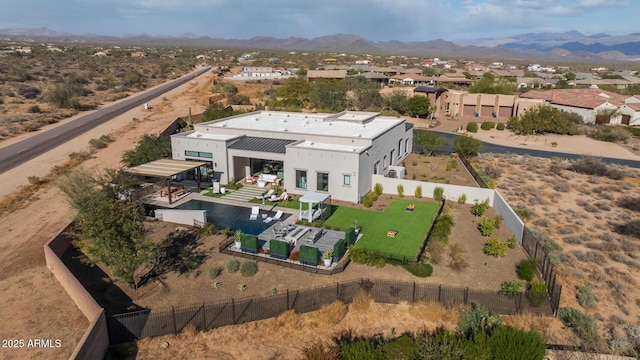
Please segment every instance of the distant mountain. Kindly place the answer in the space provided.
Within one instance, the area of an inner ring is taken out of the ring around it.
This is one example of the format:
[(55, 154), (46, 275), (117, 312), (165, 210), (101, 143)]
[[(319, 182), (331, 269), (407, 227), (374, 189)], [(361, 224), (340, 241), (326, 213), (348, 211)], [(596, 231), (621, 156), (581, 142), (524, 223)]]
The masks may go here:
[(345, 34), (335, 34), (309, 39), (297, 37), (279, 38), (264, 36), (258, 36), (248, 39), (228, 39), (206, 36), (200, 36), (189, 33), (177, 37), (169, 36), (153, 36), (148, 34), (128, 35), (117, 37), (94, 35), (82, 35), (62, 34), (46, 28), (38, 29), (0, 29), (0, 35), (5, 38), (13, 39), (49, 41), (80, 41), (90, 43), (123, 44), (159, 46), (185, 46), (260, 49), (337, 52), (354, 53), (413, 55), (417, 56), (487, 58), (522, 60), (612, 60), (619, 61), (640, 60), (640, 33), (618, 36), (603, 34), (585, 35), (577, 31), (571, 31), (560, 33), (528, 33), (500, 39), (481, 39), (453, 42), (441, 39), (419, 42), (404, 42), (396, 40), (381, 42), (371, 41), (357, 35)]

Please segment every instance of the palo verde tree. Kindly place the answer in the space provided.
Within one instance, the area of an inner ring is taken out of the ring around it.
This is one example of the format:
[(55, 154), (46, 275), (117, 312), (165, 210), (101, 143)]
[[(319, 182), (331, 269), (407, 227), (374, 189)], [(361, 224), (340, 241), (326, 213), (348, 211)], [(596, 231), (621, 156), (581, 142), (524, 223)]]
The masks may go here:
[(278, 89), (276, 93), (276, 100), (274, 100), (272, 106), (283, 107), (288, 107), (299, 108), (304, 107), (304, 101), (309, 98), (311, 90), (311, 86), (307, 80), (299, 76), (297, 77), (287, 79)]
[(406, 114), (408, 111), (408, 101), (409, 97), (408, 97), (406, 92), (402, 90), (396, 89), (390, 93), (385, 95), (384, 98), (385, 108), (394, 111), (398, 112), (400, 114)]
[(530, 109), (525, 113), (517, 117), (511, 118), (508, 123), (509, 128), (520, 134), (535, 134), (552, 133), (564, 135), (573, 135), (577, 133), (577, 123), (582, 121), (581, 116), (571, 112), (565, 112), (547, 105), (542, 105), (534, 108)]
[(414, 137), (413, 142), (416, 144), (422, 146), (423, 152), (433, 153), (437, 149), (448, 145), (447, 139), (440, 135), (432, 131), (424, 130), (419, 130), (415, 129), (414, 132)]
[(479, 152), (482, 145), (481, 141), (465, 134), (457, 137), (454, 141), (453, 146), (454, 151), (458, 153), (467, 158), (476, 156)]
[(420, 95), (416, 95), (409, 98), (407, 103), (407, 107), (410, 114), (417, 117), (421, 118), (425, 117), (430, 114), (432, 110), (430, 100), (425, 96)]
[(383, 104), (383, 99), (380, 93), (380, 87), (378, 84), (367, 79), (363, 76), (357, 76), (353, 77), (347, 78), (347, 87), (352, 93), (351, 101), (354, 108), (358, 110), (362, 110), (381, 111)]
[(130, 167), (133, 166), (137, 166), (149, 162), (160, 159), (171, 154), (171, 140), (169, 136), (159, 135), (149, 135), (145, 135), (139, 140), (135, 149), (126, 151), (123, 155), (121, 162), (125, 165)]
[(347, 103), (346, 95), (347, 91), (346, 83), (344, 81), (332, 80), (320, 80), (313, 84), (310, 94), (310, 99), (312, 103), (317, 109), (334, 112), (339, 112), (345, 110)]
[(126, 282), (137, 290), (136, 271), (154, 256), (156, 252), (156, 246), (149, 240), (143, 223), (145, 214), (142, 206), (135, 202), (121, 199), (124, 189), (130, 187), (121, 175), (113, 170), (109, 170), (104, 174), (96, 176), (84, 169), (76, 169), (59, 179), (57, 184), (70, 203), (78, 212), (75, 221), (78, 231), (74, 245), (78, 247), (84, 255), (83, 261), (92, 265), (99, 263), (105, 263), (111, 270), (116, 278)]

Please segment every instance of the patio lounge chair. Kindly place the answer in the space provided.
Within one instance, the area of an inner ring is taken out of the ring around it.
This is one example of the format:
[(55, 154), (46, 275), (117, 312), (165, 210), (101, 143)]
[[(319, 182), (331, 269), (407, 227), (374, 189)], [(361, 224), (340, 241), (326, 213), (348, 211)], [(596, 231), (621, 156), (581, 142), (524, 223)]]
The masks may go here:
[(273, 217), (266, 217), (268, 218), (264, 219), (264, 223), (268, 223), (274, 220), (279, 220), (283, 214), (284, 213), (280, 210), (279, 209)]
[(280, 238), (284, 238), (287, 234), (287, 229), (282, 222), (278, 222), (273, 226), (274, 236), (276, 239)]
[[(264, 196), (265, 199), (269, 199), (274, 193), (274, 189), (270, 189)], [(263, 197), (263, 195), (258, 195), (260, 196), (256, 196), (256, 199), (262, 199)]]
[(220, 189), (220, 183), (218, 182), (213, 182), (212, 193), (217, 194), (219, 194), (221, 192)]
[(249, 220), (256, 220), (259, 214), (259, 206), (252, 206), (251, 211), (251, 212)]

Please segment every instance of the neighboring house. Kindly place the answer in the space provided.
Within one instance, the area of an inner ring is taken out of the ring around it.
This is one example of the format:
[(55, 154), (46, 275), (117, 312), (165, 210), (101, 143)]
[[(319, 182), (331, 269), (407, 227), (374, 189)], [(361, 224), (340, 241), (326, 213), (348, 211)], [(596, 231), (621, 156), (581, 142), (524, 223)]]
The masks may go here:
[(399, 75), (395, 75), (389, 78), (389, 83), (392, 84), (396, 83), (397, 84), (419, 86), (430, 86), (434, 85), (434, 78), (425, 76), (418, 74), (401, 74)]
[(353, 76), (362, 76), (371, 81), (380, 83), (386, 85), (387, 85), (389, 81), (389, 77), (383, 74), (374, 72), (366, 72), (358, 74)]
[(465, 91), (449, 90), (445, 95), (439, 110), (440, 114), (452, 116), (460, 115), (467, 116), (502, 118), (509, 118), (517, 114), (518, 96), (514, 95), (474, 93), (469, 93)]
[(171, 135), (172, 157), (176, 160), (206, 161), (210, 169), (203, 174), (212, 174), (212, 178), (223, 183), (267, 172), (285, 180), (283, 185), (288, 193), (301, 195), (310, 191), (329, 192), (333, 199), (357, 203), (372, 187), (372, 174), (386, 174), (391, 166), (400, 164), (410, 153), (413, 145), (413, 126), (401, 118), (382, 116), (378, 113), (348, 111), (332, 114), (260, 111), (194, 125), (193, 131)]
[(316, 79), (346, 79), (347, 70), (307, 70), (307, 78), (310, 82)]
[(621, 106), (625, 104), (626, 96), (603, 90), (596, 87), (585, 89), (557, 89), (544, 91), (538, 90), (532, 90), (520, 95), (522, 98), (537, 99), (543, 100), (549, 105), (564, 111), (568, 111), (576, 113), (582, 116), (585, 124), (619, 124), (623, 122), (621, 114), (619, 110)]
[(625, 125), (629, 125), (636, 126), (640, 125), (640, 95), (635, 95), (625, 99), (625, 103), (620, 107), (621, 117), (621, 124)]

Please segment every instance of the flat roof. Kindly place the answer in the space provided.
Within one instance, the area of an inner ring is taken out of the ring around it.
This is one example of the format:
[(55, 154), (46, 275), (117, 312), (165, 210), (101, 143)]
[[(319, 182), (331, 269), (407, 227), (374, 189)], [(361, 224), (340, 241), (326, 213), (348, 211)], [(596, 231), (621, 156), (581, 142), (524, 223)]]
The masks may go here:
[(206, 162), (186, 161), (167, 159), (163, 159), (154, 161), (127, 169), (125, 171), (132, 174), (155, 177), (170, 177), (181, 173), (207, 164)]
[(284, 132), (312, 135), (320, 135), (338, 137), (358, 137), (372, 139), (403, 122), (405, 119), (387, 116), (382, 116), (378, 113), (370, 112), (347, 111), (335, 114), (264, 111), (260, 111), (196, 125), (200, 129), (208, 127), (214, 133), (219, 133), (223, 129), (250, 130), (276, 134)]
[(327, 150), (344, 152), (355, 153), (360, 153), (369, 147), (346, 145), (339, 145), (328, 143), (322, 143), (309, 141), (305, 141), (292, 146), (298, 148), (303, 148), (323, 150)]

